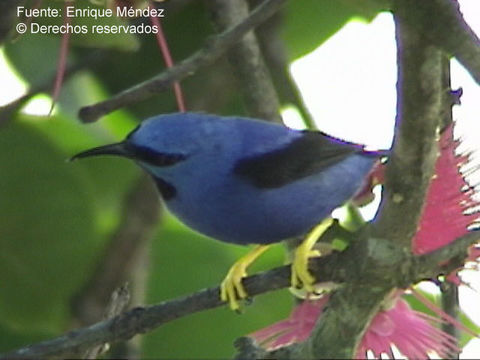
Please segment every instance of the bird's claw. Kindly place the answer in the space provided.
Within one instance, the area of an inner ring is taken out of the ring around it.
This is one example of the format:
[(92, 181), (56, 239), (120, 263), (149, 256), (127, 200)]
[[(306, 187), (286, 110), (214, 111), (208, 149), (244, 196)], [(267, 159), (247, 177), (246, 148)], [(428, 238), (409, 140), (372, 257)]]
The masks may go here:
[(332, 218), (328, 218), (318, 225), (310, 232), (302, 243), (296, 248), (295, 253), (291, 268), (291, 286), (294, 288), (299, 288), (303, 287), (308, 293), (315, 293), (316, 290), (314, 285), (316, 281), (315, 277), (308, 271), (308, 262), (310, 258), (321, 256), (321, 252), (313, 247), (318, 239), (332, 223)]
[(314, 288), (315, 279), (313, 275), (309, 272), (308, 267), (308, 262), (310, 258), (321, 256), (320, 251), (316, 250), (311, 250), (305, 249), (301, 246), (295, 250), (295, 256), (294, 260), (292, 264), (291, 279), (291, 283), (292, 287), (297, 288), (302, 288), (302, 286), (309, 292), (315, 292), (315, 286)]
[(232, 310), (237, 311), (241, 308), (237, 299), (246, 299), (248, 295), (242, 283), (242, 279), (247, 276), (246, 269), (253, 261), (265, 251), (267, 250), (270, 245), (258, 245), (243, 257), (233, 264), (220, 286), (220, 297), (223, 302), (228, 302)]
[(230, 308), (235, 311), (239, 310), (240, 306), (237, 299), (245, 299), (248, 295), (242, 283), (242, 279), (247, 276), (246, 267), (244, 263), (236, 262), (230, 269), (221, 284), (220, 295), (221, 300), (229, 303)]

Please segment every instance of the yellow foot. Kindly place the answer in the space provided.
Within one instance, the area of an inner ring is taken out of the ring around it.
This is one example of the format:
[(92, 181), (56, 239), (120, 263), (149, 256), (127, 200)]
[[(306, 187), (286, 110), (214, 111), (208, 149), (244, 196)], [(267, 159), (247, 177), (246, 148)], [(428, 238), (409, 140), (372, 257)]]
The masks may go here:
[(321, 256), (320, 251), (313, 248), (318, 239), (327, 229), (332, 223), (332, 218), (327, 218), (318, 225), (309, 233), (305, 239), (296, 249), (294, 259), (292, 263), (291, 280), (291, 284), (293, 288), (301, 288), (303, 284), (303, 288), (308, 292), (315, 292), (314, 284), (316, 280), (311, 274), (308, 269), (308, 262), (310, 258)]
[(257, 246), (244, 256), (232, 265), (221, 284), (221, 288), (220, 297), (222, 301), (229, 302), (230, 308), (237, 311), (240, 307), (237, 299), (245, 299), (248, 295), (242, 283), (242, 278), (247, 276), (246, 268), (252, 263), (265, 251), (271, 246), (269, 245), (260, 245)]

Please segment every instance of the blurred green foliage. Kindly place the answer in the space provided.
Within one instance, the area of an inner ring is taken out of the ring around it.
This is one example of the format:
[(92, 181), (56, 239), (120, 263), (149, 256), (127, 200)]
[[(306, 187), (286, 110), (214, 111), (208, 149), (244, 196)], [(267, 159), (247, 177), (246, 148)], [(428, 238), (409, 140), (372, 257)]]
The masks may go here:
[[(100, 54), (85, 69), (70, 77), (65, 84), (54, 116), (48, 118), (17, 113), (0, 131), (0, 352), (60, 334), (71, 325), (70, 303), (92, 274), (106, 244), (118, 224), (125, 195), (140, 172), (131, 162), (111, 158), (71, 163), (65, 162), (71, 155), (86, 148), (120, 139), (143, 118), (176, 110), (172, 92), (166, 92), (123, 111), (118, 111), (91, 125), (81, 125), (75, 117), (78, 109), (151, 77), (165, 69), (154, 36), (73, 36), (69, 60), (70, 66), (85, 63), (94, 51)], [(174, 321), (143, 337), (143, 356), (149, 358), (223, 358), (232, 356), (234, 339), (286, 317), (294, 301), (287, 290), (259, 296), (241, 317), (225, 308), (205, 312)], [(214, 241), (191, 231), (168, 215), (152, 241), (146, 303), (155, 303), (218, 284), (230, 265), (247, 249)], [(291, 61), (318, 47), (354, 16), (371, 20), (385, 5), (382, 0), (290, 0), (284, 10), (285, 24), (282, 35), (286, 42)], [(224, 59), (190, 77), (182, 83), (188, 108), (221, 114), (238, 114), (244, 112), (235, 84)], [(50, 87), (57, 65), (60, 37), (48, 35), (24, 35), (15, 41), (4, 44), (3, 49), (14, 70), (32, 87)], [(174, 58), (180, 60), (197, 50), (212, 30), (201, 1), (191, 1), (172, 7), (164, 20), (164, 29)], [(252, 267), (251, 272), (283, 264), (283, 248), (278, 246), (268, 252)], [(42, 6), (61, 7), (60, 1), (46, 0)], [(95, 20), (105, 24), (127, 22), (119, 19)], [(42, 19), (42, 23), (62, 23), (62, 19)], [(77, 20), (90, 25), (92, 19)], [(87, 1), (77, 3), (87, 6)]]
[[(101, 242), (98, 234), (95, 230), (94, 196), (83, 183), (83, 178), (77, 168), (67, 165), (62, 154), (43, 137), (28, 126), (16, 123), (3, 130), (0, 135), (0, 161), (4, 175), (0, 181), (0, 210), (2, 214), (0, 224), (2, 230), (0, 271), (2, 275), (2, 290), (0, 294), (0, 316), (5, 325), (15, 329), (44, 330), (60, 331), (68, 314), (68, 301), (83, 281), (84, 275), (89, 273)], [(59, 273), (69, 274), (69, 277), (58, 277)]]
[[(238, 337), (247, 334), (287, 316), (293, 303), (288, 291), (279, 291), (255, 299), (251, 306), (246, 306), (244, 314), (238, 315), (226, 307), (189, 316), (166, 325), (144, 337), (144, 356), (148, 358), (160, 357), (165, 358), (226, 358), (232, 355), (233, 341)], [(192, 232), (169, 215), (164, 226), (154, 240), (152, 249), (151, 270), (148, 285), (147, 304), (182, 295), (186, 295), (195, 291), (218, 283), (224, 275), (225, 271), (247, 250), (243, 247), (237, 247), (212, 240)], [(254, 264), (250, 270), (251, 273), (281, 265), (283, 261), (283, 248), (278, 246), (271, 249)]]
[(290, 59), (294, 60), (312, 51), (324, 42), (344, 25), (353, 18), (370, 21), (381, 11), (388, 10), (388, 1), (383, 0), (296, 0), (287, 2), (285, 25), (283, 34), (289, 53)]

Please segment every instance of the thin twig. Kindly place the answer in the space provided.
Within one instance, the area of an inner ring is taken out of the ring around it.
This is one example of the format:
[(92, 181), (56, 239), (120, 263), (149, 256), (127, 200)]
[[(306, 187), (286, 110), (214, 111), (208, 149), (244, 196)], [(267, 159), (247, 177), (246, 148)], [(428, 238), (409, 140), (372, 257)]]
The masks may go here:
[[(159, 17), (154, 16), (150, 16), (150, 20), (152, 24), (158, 28), (158, 33), (155, 34), (158, 45), (165, 62), (167, 68), (171, 68), (174, 64), (167, 42), (160, 19)], [(173, 84), (173, 88), (178, 109), (181, 112), (185, 112), (186, 110), (185, 102), (181, 86), (179, 82), (175, 81)], [(149, 8), (155, 8), (153, 0), (149, 0)]]
[[(443, 282), (441, 288), (441, 306), (443, 311), (450, 316), (458, 321), (459, 309), (459, 298), (458, 287), (453, 283), (447, 282)], [(449, 322), (442, 322), (442, 330), (457, 339), (458, 342), (459, 336), (459, 332), (456, 326)], [(452, 359), (459, 359), (459, 353), (451, 354)]]
[[(57, 65), (56, 75), (54, 84), (52, 92), (52, 97), (51, 106), (49, 111), (49, 115), (51, 115), (58, 99), (62, 86), (66, 70), (67, 64), (67, 59), (70, 41), (70, 37), (71, 33), (67, 31), (66, 33), (62, 34), (61, 42), (59, 50)], [(64, 10), (63, 25), (67, 28), (71, 24), (72, 18), (66, 15), (68, 7), (72, 7), (74, 3), (73, 0), (65, 0), (64, 6)]]
[(179, 81), (186, 77), (191, 75), (201, 67), (205, 66), (213, 62), (226, 52), (228, 48), (243, 37), (243, 36), (268, 18), (280, 8), (286, 0), (265, 0), (262, 4), (257, 7), (246, 19), (234, 27), (220, 34), (211, 37), (204, 47), (186, 59), (180, 62), (175, 66), (148, 80), (122, 92), (102, 102), (81, 108), (79, 114), (80, 119), (85, 122), (93, 122), (97, 120), (102, 116), (107, 114), (122, 107), (133, 104), (146, 99), (170, 87), (175, 81)]
[[(191, 314), (226, 305), (219, 299), (219, 287), (217, 286), (183, 297), (168, 301), (156, 305), (135, 308), (113, 319), (100, 322), (88, 327), (77, 329), (57, 338), (39, 343), (8, 353), (0, 355), (0, 359), (27, 358), (64, 357), (70, 354), (81, 352), (100, 344), (127, 340), (135, 335), (148, 332), (168, 322)], [(454, 269), (462, 266), (464, 260), (467, 256), (468, 247), (479, 240), (480, 233), (469, 233), (447, 246), (429, 254), (417, 257), (409, 256), (401, 260), (401, 264), (408, 265), (400, 268), (405, 270), (401, 271), (383, 258), (384, 254), (373, 253), (367, 258), (380, 264), (385, 263), (387, 267), (381, 270), (390, 269), (387, 273), (381, 272), (376, 274), (377, 279), (371, 280), (370, 275), (375, 273), (374, 269), (365, 277), (359, 278), (359, 252), (364, 253), (359, 247), (368, 249), (372, 247), (369, 243), (374, 242), (379, 245), (386, 242), (382, 239), (374, 239), (368, 238), (360, 240), (342, 253), (336, 253), (320, 258), (313, 259), (310, 264), (310, 272), (323, 281), (333, 281), (337, 282), (354, 281), (368, 289), (370, 281), (374, 281), (383, 276), (388, 278), (392, 286), (405, 287), (422, 280), (434, 278), (440, 274), (447, 274)], [(244, 279), (244, 284), (247, 291), (252, 297), (271, 291), (288, 287), (290, 283), (290, 266), (284, 266), (269, 271), (254, 275)]]
[[(130, 293), (128, 289), (128, 284), (124, 284), (115, 290), (112, 294), (108, 305), (104, 315), (104, 319), (111, 319), (120, 314), (125, 310), (128, 305), (130, 301)], [(87, 350), (83, 358), (86, 359), (96, 359), (100, 355), (108, 350), (108, 344), (102, 344), (96, 346), (91, 349)]]
[[(452, 124), (453, 120), (452, 108), (455, 103), (452, 99), (451, 84), (450, 60), (448, 56), (444, 55), (441, 61), (441, 68), (442, 76), (441, 78), (442, 86), (445, 90), (442, 95), (442, 108), (441, 127), (444, 128)], [(443, 311), (454, 319), (458, 321), (459, 309), (459, 304), (458, 287), (455, 283), (444, 281), (446, 282), (441, 283), (441, 305)], [(450, 322), (442, 322), (442, 330), (458, 340), (459, 338), (459, 333), (457, 328)], [(459, 359), (459, 353), (455, 354), (451, 353), (452, 359)]]

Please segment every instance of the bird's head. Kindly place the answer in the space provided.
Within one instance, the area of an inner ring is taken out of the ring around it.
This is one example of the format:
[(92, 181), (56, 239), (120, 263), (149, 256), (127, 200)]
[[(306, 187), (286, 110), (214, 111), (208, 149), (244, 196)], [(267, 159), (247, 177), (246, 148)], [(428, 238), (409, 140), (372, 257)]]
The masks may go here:
[(211, 130), (212, 124), (205, 115), (190, 113), (177, 113), (173, 114), (160, 115), (144, 121), (121, 142), (97, 147), (84, 151), (72, 157), (71, 160), (94, 156), (105, 155), (119, 156), (132, 159), (154, 176), (170, 172), (173, 167), (182, 163), (186, 163), (192, 157), (206, 151), (210, 147), (211, 137), (207, 135)]

